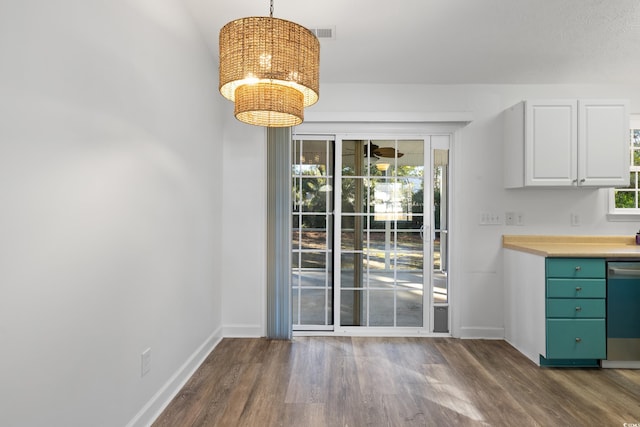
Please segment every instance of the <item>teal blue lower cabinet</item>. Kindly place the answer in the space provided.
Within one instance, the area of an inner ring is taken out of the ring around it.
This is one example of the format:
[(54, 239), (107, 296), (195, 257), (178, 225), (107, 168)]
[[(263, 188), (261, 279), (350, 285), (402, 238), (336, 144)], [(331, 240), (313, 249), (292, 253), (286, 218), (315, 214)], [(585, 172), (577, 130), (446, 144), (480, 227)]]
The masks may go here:
[(548, 278), (547, 283), (546, 294), (547, 298), (606, 298), (606, 279), (578, 279), (556, 278)]
[(546, 258), (546, 274), (547, 278), (606, 278), (606, 264), (604, 258)]
[(606, 314), (606, 308), (605, 299), (547, 299), (546, 304), (547, 318), (599, 318), (604, 319)]
[(546, 355), (540, 357), (540, 366), (574, 367), (581, 366), (599, 366), (599, 360), (606, 359), (606, 264), (604, 258), (546, 258), (546, 294), (545, 315)]
[(546, 330), (547, 350), (546, 359), (606, 359), (606, 325), (604, 319), (547, 319)]

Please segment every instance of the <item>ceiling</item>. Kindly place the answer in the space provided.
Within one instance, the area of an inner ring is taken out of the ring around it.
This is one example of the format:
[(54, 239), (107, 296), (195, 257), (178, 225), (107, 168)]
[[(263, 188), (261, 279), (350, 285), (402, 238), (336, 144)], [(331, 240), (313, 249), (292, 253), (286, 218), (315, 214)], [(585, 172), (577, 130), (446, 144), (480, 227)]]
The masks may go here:
[[(290, 20), (309, 28), (333, 28), (335, 39), (321, 39), (320, 83), (485, 84), (615, 84), (638, 85), (640, 81), (640, 0), (398, 0), (392, 1), (370, 0), (274, 0), (274, 17)], [(269, 0), (185, 0), (212, 52), (217, 58), (219, 29), (228, 21), (247, 16), (269, 16)]]

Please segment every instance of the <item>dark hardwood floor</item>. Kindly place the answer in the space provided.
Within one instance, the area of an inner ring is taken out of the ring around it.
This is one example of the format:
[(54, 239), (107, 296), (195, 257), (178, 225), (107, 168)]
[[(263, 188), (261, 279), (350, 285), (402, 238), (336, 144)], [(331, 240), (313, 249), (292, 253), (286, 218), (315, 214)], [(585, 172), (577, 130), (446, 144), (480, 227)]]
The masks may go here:
[(153, 426), (350, 426), (620, 426), (640, 423), (640, 370), (538, 368), (504, 341), (484, 340), (461, 340), (449, 338), (388, 338), (298, 337), (291, 341), (256, 339), (224, 339), (155, 422)]

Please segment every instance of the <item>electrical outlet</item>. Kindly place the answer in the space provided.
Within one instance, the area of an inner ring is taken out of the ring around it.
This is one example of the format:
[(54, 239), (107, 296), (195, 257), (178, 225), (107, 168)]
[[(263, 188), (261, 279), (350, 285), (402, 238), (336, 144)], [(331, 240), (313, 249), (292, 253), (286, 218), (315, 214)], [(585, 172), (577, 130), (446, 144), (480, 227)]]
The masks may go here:
[(505, 225), (515, 225), (516, 223), (516, 213), (512, 212), (506, 212), (505, 215)]
[(142, 352), (141, 357), (141, 376), (144, 376), (150, 371), (151, 367), (151, 348), (148, 348)]

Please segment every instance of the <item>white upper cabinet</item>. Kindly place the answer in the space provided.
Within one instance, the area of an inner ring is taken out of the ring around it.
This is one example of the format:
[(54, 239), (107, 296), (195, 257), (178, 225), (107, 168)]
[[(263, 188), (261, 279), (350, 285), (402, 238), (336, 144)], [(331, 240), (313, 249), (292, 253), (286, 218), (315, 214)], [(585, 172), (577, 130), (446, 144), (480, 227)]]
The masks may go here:
[(582, 100), (529, 100), (519, 103), (505, 111), (504, 122), (504, 183), (506, 188), (531, 187), (573, 187), (577, 186), (606, 187), (625, 185), (629, 178), (629, 133), (628, 100)]
[(578, 100), (578, 185), (595, 186), (623, 186), (629, 184), (630, 150), (630, 130), (628, 110), (628, 101), (618, 100)]

